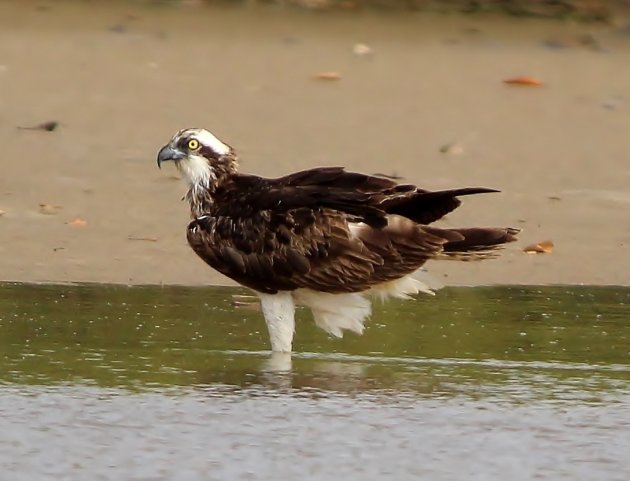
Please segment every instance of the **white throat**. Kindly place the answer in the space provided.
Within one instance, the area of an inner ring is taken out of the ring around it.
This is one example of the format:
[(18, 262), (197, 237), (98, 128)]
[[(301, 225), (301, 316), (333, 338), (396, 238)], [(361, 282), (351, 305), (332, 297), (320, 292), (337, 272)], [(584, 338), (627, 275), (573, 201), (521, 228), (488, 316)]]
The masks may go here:
[(204, 157), (192, 154), (178, 162), (177, 166), (182, 175), (189, 186), (192, 189), (200, 187), (209, 188), (211, 182), (216, 181), (216, 176), (214, 173), (212, 168)]

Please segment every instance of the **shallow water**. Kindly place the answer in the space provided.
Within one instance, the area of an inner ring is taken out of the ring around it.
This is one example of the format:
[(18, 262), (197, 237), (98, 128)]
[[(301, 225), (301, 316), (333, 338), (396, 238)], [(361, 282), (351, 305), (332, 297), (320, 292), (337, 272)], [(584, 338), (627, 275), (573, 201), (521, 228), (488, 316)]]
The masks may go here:
[(234, 289), (205, 288), (15, 285), (0, 285), (0, 345), (3, 353), (0, 371), (0, 466), (4, 479), (184, 480), (207, 479), (375, 479), (486, 480), (567, 479), (630, 480), (630, 289), (609, 287), (516, 287), (444, 289), (435, 298), (421, 297), (413, 302), (392, 302), (377, 307), (365, 335), (334, 340), (315, 328), (304, 311), (299, 312), (294, 358), (269, 355), (264, 321), (256, 311), (233, 308)]

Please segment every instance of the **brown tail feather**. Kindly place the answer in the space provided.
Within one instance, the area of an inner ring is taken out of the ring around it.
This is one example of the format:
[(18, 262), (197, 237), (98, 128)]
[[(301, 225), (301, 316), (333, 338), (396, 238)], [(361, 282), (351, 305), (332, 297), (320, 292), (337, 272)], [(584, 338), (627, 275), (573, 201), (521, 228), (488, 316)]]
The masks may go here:
[(456, 197), (485, 193), (494, 193), (498, 190), (480, 187), (471, 187), (432, 192), (424, 191), (415, 192), (407, 196), (396, 196), (390, 199), (383, 201), (382, 206), (387, 213), (401, 215), (421, 224), (429, 224), (441, 218), (458, 207), (462, 202)]
[(443, 251), (438, 259), (464, 260), (479, 260), (496, 257), (498, 249), (502, 248), (504, 244), (515, 241), (520, 229), (508, 227), (509, 228), (468, 228), (446, 229), (461, 235), (464, 239), (450, 240), (444, 244)]

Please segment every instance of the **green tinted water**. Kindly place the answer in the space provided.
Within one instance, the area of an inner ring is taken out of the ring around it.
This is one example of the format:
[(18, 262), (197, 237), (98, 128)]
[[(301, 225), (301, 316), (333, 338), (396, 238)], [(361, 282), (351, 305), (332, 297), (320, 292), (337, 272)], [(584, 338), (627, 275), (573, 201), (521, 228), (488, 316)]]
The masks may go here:
[(266, 328), (259, 312), (233, 308), (234, 289), (90, 286), (51, 286), (0, 284), (0, 467), (6, 479), (362, 479), (498, 479), (630, 479), (630, 289), (610, 287), (512, 287), (444, 289), (435, 297), (377, 305), (365, 335), (335, 340), (315, 328), (306, 311), (299, 311), (294, 357), (269, 355)]

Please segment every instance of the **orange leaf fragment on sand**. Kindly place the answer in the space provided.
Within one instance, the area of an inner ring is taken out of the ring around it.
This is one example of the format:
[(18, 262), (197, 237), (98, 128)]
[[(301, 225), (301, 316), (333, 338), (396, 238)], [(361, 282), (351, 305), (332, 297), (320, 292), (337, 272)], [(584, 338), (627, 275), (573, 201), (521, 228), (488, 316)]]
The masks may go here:
[(519, 76), (517, 77), (508, 78), (503, 80), (503, 83), (511, 85), (531, 86), (536, 87), (542, 86), (543, 82), (536, 78), (529, 76)]
[(532, 254), (551, 253), (554, 247), (554, 243), (550, 240), (546, 240), (538, 243), (526, 246), (523, 251), (528, 254)]
[(335, 81), (341, 79), (341, 75), (337, 72), (332, 71), (329, 71), (325, 72), (321, 72), (316, 75), (315, 78), (319, 80)]
[(66, 224), (71, 226), (78, 227), (83, 227), (87, 226), (87, 221), (78, 217), (70, 221), (66, 222)]

